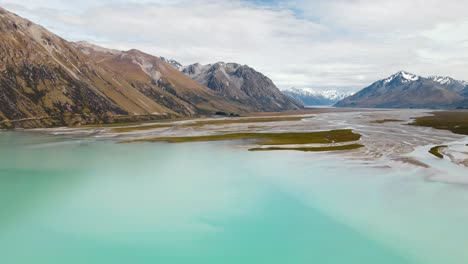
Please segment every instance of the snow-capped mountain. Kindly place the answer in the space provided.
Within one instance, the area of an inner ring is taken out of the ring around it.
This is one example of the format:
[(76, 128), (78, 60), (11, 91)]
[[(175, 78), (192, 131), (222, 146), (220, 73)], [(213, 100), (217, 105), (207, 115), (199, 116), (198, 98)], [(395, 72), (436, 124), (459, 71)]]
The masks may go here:
[(424, 77), (403, 71), (401, 71), (389, 77), (378, 81), (363, 89), (357, 93), (338, 102), (335, 106), (342, 107), (358, 107), (381, 108), (464, 108), (468, 107), (468, 99), (464, 93), (467, 86), (466, 82), (462, 81), (458, 81), (450, 77)]
[(285, 94), (306, 105), (332, 105), (341, 100), (353, 94), (352, 92), (340, 92), (334, 89), (324, 90), (319, 90), (308, 88), (297, 88), (294, 87), (281, 91)]

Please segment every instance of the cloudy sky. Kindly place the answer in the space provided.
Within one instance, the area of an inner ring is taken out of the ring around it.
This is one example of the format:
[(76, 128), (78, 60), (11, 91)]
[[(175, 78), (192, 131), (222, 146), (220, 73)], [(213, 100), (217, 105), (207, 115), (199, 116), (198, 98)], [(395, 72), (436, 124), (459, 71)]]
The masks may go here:
[(404, 70), (423, 75), (445, 75), (468, 80), (468, 1), (464, 0), (273, 0), (79, 0), (72, 1), (53, 0), (0, 0), (1, 6), (42, 25), (71, 41), (83, 40), (107, 47), (126, 50), (136, 48), (155, 55), (176, 59), (184, 64), (199, 62), (205, 64), (219, 61), (236, 62), (249, 65), (270, 77), (280, 88), (295, 87), (302, 88), (356, 90), (400, 70)]

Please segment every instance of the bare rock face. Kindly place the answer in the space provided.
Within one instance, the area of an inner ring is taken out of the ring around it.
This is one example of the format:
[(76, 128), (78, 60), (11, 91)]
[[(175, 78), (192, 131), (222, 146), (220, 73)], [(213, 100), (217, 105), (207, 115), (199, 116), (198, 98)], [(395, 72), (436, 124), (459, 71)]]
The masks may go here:
[(234, 63), (224, 63), (221, 62), (207, 65), (196, 64), (190, 65), (184, 68), (182, 72), (199, 83), (219, 93), (224, 97), (230, 100), (235, 101), (248, 106), (257, 111), (275, 111), (294, 110), (303, 108), (302, 104), (286, 96), (275, 86), (271, 80), (262, 74), (247, 66)]
[(188, 116), (196, 114), (222, 111), (238, 113), (253, 110), (239, 104), (231, 102), (210, 89), (199, 84), (178, 71), (160, 58), (136, 50), (124, 51), (110, 50), (87, 43), (71, 43), (57, 36), (40, 26), (0, 8), (0, 127), (37, 127), (86, 124), (99, 122), (112, 119), (117, 116), (134, 116), (147, 115), (164, 117), (175, 116)]
[(464, 96), (468, 98), (468, 84), (464, 89), (460, 91), (460, 93), (463, 97)]
[(431, 108), (435, 109), (458, 108), (468, 108), (466, 97), (462, 93), (463, 85), (463, 81), (454, 82), (454, 80), (448, 77), (432, 77), (426, 78), (402, 71), (393, 75), (388, 78), (376, 82), (355, 94), (340, 101), (334, 106), (341, 107), (387, 108)]

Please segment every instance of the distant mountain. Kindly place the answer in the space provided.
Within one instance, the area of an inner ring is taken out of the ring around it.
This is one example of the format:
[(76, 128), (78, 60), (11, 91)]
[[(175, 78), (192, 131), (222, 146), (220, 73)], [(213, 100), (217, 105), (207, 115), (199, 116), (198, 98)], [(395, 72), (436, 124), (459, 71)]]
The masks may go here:
[(333, 105), (346, 97), (353, 94), (349, 92), (345, 93), (341, 93), (334, 89), (328, 90), (316, 90), (305, 88), (300, 89), (293, 87), (286, 90), (281, 91), (286, 95), (291, 97), (305, 105)]
[(449, 77), (432, 77), (426, 78), (413, 74), (407, 72), (401, 71), (385, 79), (378, 81), (363, 89), (357, 93), (338, 102), (335, 106), (340, 107), (357, 107), (380, 108), (464, 108), (468, 107), (466, 98), (463, 92), (466, 87), (466, 83), (462, 81), (457, 81)]
[(199, 83), (206, 86), (229, 100), (247, 105), (253, 108), (257, 111), (279, 111), (301, 109), (303, 105), (283, 94), (274, 84), (269, 78), (259, 72), (248, 66), (235, 63), (227, 63), (219, 62), (214, 64), (202, 65), (197, 63), (184, 67), (182, 72)]

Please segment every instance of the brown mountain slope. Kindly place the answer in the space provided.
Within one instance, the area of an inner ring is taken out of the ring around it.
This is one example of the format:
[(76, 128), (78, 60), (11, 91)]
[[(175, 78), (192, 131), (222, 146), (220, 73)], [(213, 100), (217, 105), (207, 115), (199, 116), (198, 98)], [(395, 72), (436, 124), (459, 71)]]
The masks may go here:
[(162, 118), (166, 116), (184, 116), (217, 111), (240, 112), (250, 110), (231, 103), (207, 88), (199, 85), (157, 58), (135, 50), (114, 54), (98, 52), (85, 54), (79, 45), (70, 43), (39, 26), (27, 20), (0, 8), (0, 127), (37, 127), (94, 123), (120, 115), (157, 115)]
[[(107, 49), (84, 42), (73, 43), (79, 49), (90, 57), (100, 65), (111, 70), (131, 83), (131, 85), (149, 97), (161, 102), (162, 104), (171, 109), (177, 109), (181, 113), (187, 114), (200, 113), (210, 113), (218, 111), (237, 112), (243, 112), (252, 110), (252, 109), (239, 103), (234, 103), (222, 97), (217, 93), (198, 83), (186, 76), (158, 57), (144, 53), (138, 50), (120, 51)], [(173, 102), (177, 99), (181, 99), (185, 110)]]

